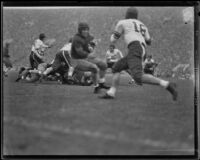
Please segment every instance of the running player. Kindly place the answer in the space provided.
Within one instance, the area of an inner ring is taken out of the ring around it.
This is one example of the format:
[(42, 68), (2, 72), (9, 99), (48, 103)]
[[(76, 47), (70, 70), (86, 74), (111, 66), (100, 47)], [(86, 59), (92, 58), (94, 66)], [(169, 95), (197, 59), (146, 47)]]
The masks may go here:
[(111, 44), (115, 44), (115, 43), (123, 34), (128, 50), (128, 54), (117, 62), (113, 67), (113, 71), (114, 75), (113, 76), (112, 87), (107, 91), (105, 95), (104, 95), (99, 98), (108, 99), (113, 99), (115, 96), (117, 88), (119, 81), (120, 72), (123, 70), (130, 69), (131, 73), (131, 75), (136, 82), (137, 84), (141, 85), (143, 84), (160, 85), (172, 94), (173, 100), (177, 100), (178, 92), (177, 94), (176, 88), (176, 84), (165, 80), (160, 79), (149, 74), (144, 74), (142, 64), (143, 58), (145, 54), (146, 46), (151, 44), (151, 39), (147, 28), (142, 22), (138, 20), (138, 11), (136, 8), (132, 7), (127, 9), (126, 15), (124, 20), (120, 20), (117, 24), (114, 32), (111, 36)]

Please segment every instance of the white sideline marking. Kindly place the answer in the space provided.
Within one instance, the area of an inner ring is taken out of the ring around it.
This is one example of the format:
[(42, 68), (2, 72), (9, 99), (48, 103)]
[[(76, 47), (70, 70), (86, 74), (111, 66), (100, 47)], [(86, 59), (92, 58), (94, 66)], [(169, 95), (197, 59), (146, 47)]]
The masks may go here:
[[(76, 135), (90, 137), (94, 138), (98, 138), (106, 140), (112, 140), (120, 142), (138, 144), (140, 144), (153, 147), (158, 147), (160, 148), (158, 149), (154, 149), (154, 151), (177, 151), (194, 152), (194, 147), (191, 146), (186, 143), (175, 142), (169, 143), (163, 141), (159, 141), (147, 139), (139, 139), (133, 140), (132, 138), (126, 137), (122, 135), (118, 134), (118, 135), (104, 133), (97, 131), (90, 131), (86, 129), (77, 129), (79, 128), (73, 129), (69, 127), (63, 128), (62, 126), (45, 124), (46, 123), (34, 122), (30, 122), (23, 118), (17, 117), (10, 117), (8, 118), (4, 118), (4, 122), (12, 122), (13, 124), (20, 125), (30, 128), (41, 129), (39, 130), (44, 129), (54, 132), (58, 132), (66, 134)], [(165, 148), (171, 148), (170, 150), (168, 149), (162, 149), (159, 147)]]

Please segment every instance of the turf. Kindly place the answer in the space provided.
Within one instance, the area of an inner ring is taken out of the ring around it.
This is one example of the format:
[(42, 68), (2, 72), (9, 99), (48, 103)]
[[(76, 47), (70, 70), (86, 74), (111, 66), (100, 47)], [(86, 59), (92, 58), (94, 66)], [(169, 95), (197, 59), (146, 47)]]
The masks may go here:
[[(111, 100), (102, 100), (97, 97), (105, 92), (104, 90), (100, 95), (93, 94), (93, 86), (82, 86), (62, 85), (55, 83), (30, 84), (13, 82), (11, 75), (4, 79), (3, 87), (3, 137), (4, 143), (3, 153), (6, 155), (194, 155), (194, 96), (193, 83), (189, 80), (180, 80), (170, 79), (177, 82), (179, 95), (178, 101), (174, 102), (170, 94), (160, 87), (145, 85), (141, 87), (133, 84), (129, 84), (130, 77), (125, 74), (121, 76), (120, 86), (115, 99)], [(111, 81), (111, 75), (106, 75), (108, 85)]]

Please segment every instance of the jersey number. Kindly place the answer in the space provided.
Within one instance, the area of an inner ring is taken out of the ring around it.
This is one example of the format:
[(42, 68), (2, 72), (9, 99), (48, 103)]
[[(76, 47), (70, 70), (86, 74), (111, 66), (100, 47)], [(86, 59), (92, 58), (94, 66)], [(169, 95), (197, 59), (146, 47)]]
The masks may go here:
[(143, 24), (137, 25), (137, 23), (135, 22), (133, 22), (135, 30), (135, 32), (141, 33), (144, 37), (146, 31), (145, 29), (145, 26)]

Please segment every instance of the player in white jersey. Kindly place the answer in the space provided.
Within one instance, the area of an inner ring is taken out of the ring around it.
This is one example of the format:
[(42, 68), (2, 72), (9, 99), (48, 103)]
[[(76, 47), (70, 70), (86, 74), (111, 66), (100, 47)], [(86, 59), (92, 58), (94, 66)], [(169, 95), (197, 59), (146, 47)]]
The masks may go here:
[(115, 49), (115, 45), (111, 45), (110, 44), (109, 49), (106, 53), (106, 56), (107, 68), (112, 68), (112, 67), (119, 59), (123, 58), (123, 56), (120, 50), (116, 48)]
[(39, 35), (39, 39), (37, 39), (35, 40), (33, 45), (32, 45), (30, 57), (29, 56), (30, 64), (32, 69), (36, 68), (37, 70), (38, 65), (45, 62), (43, 60), (44, 56), (44, 53), (46, 49), (52, 47), (45, 44), (44, 45), (44, 41), (46, 37), (44, 33), (42, 33)]
[(159, 85), (165, 88), (172, 94), (173, 100), (177, 100), (178, 92), (177, 94), (176, 88), (176, 84), (171, 82), (160, 79), (149, 74), (144, 74), (142, 64), (143, 58), (145, 54), (146, 45), (150, 45), (151, 44), (151, 40), (148, 29), (147, 28), (142, 22), (137, 19), (138, 17), (138, 10), (133, 7), (128, 9), (124, 20), (120, 20), (117, 24), (114, 32), (111, 36), (111, 44), (115, 44), (115, 43), (123, 34), (126, 45), (127, 45), (128, 50), (128, 54), (117, 62), (113, 67), (113, 71), (114, 75), (113, 76), (112, 87), (107, 91), (105, 95), (104, 95), (99, 98), (110, 99), (111, 99), (115, 97), (116, 91), (117, 85), (118, 87), (120, 73), (122, 70), (126, 70), (129, 69), (131, 73), (132, 78), (134, 79), (137, 84), (142, 85), (143, 83), (148, 84), (155, 85)]

